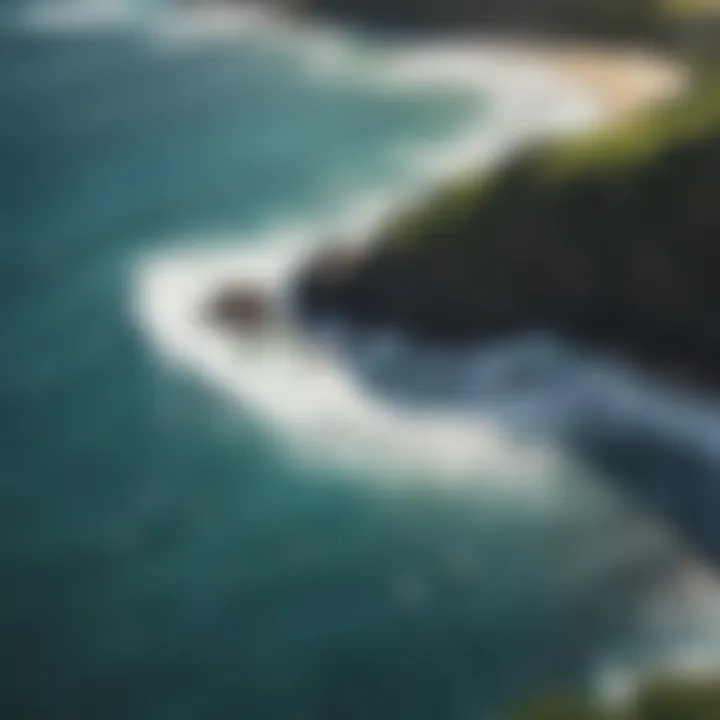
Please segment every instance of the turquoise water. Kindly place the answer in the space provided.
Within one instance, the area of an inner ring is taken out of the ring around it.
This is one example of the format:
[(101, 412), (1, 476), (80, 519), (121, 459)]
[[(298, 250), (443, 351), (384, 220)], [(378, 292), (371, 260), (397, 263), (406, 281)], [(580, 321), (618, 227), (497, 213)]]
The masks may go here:
[(409, 170), (394, 160), (410, 147), (441, 140), (477, 119), (477, 99), (452, 90), (393, 92), (360, 76), (355, 83), (319, 77), (299, 62), (300, 54), (251, 37), (168, 45), (146, 30), (149, 20), (130, 13), (121, 23), (32, 29), (16, 18), (6, 23), (0, 47), (2, 230), (0, 239), (2, 471), (0, 490), (0, 642), (2, 718), (185, 719), (479, 718), (534, 689), (573, 679), (592, 684), (605, 657), (632, 638), (649, 594), (673, 575), (676, 559), (672, 544), (658, 539), (633, 510), (597, 489), (586, 471), (562, 462), (545, 501), (521, 488), (503, 491), (481, 475), (459, 488), (423, 479), (398, 484), (381, 471), (300, 465), (260, 418), (155, 358), (130, 312), (132, 273), (148, 252), (214, 245), (219, 234), (243, 244), (271, 225), (320, 215), (357, 194), (407, 181)]

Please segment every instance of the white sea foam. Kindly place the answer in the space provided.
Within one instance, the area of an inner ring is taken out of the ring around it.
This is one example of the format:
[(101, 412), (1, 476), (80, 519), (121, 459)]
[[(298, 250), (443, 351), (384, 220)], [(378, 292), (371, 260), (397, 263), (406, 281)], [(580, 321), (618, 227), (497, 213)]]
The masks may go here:
[[(509, 450), (511, 443), (490, 420), (476, 417), (470, 422), (452, 412), (426, 413), (399, 409), (379, 400), (366, 390), (360, 376), (352, 374), (328, 343), (311, 342), (286, 325), (258, 336), (239, 340), (221, 335), (203, 321), (198, 312), (214, 289), (226, 281), (241, 281), (250, 286), (265, 285), (280, 293), (283, 279), (303, 254), (302, 244), (277, 242), (264, 244), (241, 255), (235, 252), (159, 258), (144, 265), (139, 280), (139, 310), (144, 326), (168, 359), (204, 376), (233, 394), (247, 409), (258, 414), (289, 445), (355, 464), (360, 462), (389, 471), (420, 471), (445, 482), (467, 479), (471, 473), (486, 470), (488, 480), (501, 486), (512, 478), (529, 482), (551, 469), (552, 453), (545, 448), (525, 447), (522, 452)], [(375, 362), (383, 351), (382, 343), (374, 344)], [(386, 343), (384, 351), (390, 355), (395, 351)], [(275, 294), (275, 302), (282, 304), (282, 296)]]

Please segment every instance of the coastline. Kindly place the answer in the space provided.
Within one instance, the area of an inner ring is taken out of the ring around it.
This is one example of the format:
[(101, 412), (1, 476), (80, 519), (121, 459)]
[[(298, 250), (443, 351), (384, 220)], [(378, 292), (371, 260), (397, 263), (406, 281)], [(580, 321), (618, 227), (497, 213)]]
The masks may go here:
[[(384, 223), (406, 204), (418, 203), (445, 181), (487, 165), (534, 137), (585, 131), (661, 99), (685, 85), (683, 71), (670, 61), (631, 51), (626, 54), (581, 46), (536, 44), (498, 40), (457, 45), (440, 43), (399, 49), (390, 56), (391, 69), (377, 80), (402, 89), (407, 83), (431, 86), (453, 82), (491, 101), (490, 112), (459, 135), (417, 151), (423, 170), (413, 186), (379, 194), (370, 189), (365, 197), (350, 199), (346, 216), (263, 233), (249, 244), (225, 239), (219, 248), (188, 252), (170, 250), (158, 257), (142, 258), (136, 277), (135, 316), (142, 330), (164, 358), (251, 406), (265, 419), (291, 430), (306, 420), (297, 415), (297, 403), (278, 408), (276, 387), (297, 385), (299, 375), (322, 395), (326, 388), (321, 379), (331, 377), (335, 396), (322, 411), (322, 427), (332, 426), (337, 415), (351, 415), (346, 428), (351, 434), (355, 420), (362, 436), (367, 429), (400, 419), (386, 417), (387, 410), (375, 399), (366, 397), (330, 354), (316, 348), (308, 350), (309, 338), (299, 337), (292, 325), (293, 307), (287, 307), (290, 283), (306, 258), (323, 246), (323, 238), (332, 237), (362, 249)], [(271, 334), (284, 336), (283, 349), (257, 363), (257, 337), (234, 337), (199, 322), (199, 308), (219, 287), (230, 284), (264, 288), (277, 306), (285, 307), (284, 318)], [(620, 66), (627, 68), (620, 86), (612, 78)], [(413, 422), (404, 417), (405, 431), (418, 432)], [(300, 365), (292, 368), (287, 356), (293, 356)], [(271, 369), (261, 367), (280, 359)], [(433, 454), (432, 443), (423, 444)]]

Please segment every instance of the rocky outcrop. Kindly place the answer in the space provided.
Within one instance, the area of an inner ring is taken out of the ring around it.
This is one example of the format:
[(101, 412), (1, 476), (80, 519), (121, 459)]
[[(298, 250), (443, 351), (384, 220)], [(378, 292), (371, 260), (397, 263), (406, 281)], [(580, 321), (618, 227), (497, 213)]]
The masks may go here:
[(254, 287), (230, 285), (219, 290), (211, 299), (204, 308), (204, 316), (207, 323), (234, 331), (240, 331), (257, 330), (267, 325), (273, 314), (270, 302), (262, 290)]
[(400, 218), (379, 237), (366, 257), (356, 260), (336, 276), (311, 262), (296, 285), (300, 309), (308, 320), (341, 315), (357, 325), (394, 328), (434, 344), (476, 342), (531, 330), (551, 330), (573, 341), (622, 353), (656, 371), (706, 386), (720, 387), (720, 203), (720, 83), (712, 81), (681, 107), (673, 107), (613, 129), (597, 138), (567, 141), (555, 147), (536, 149), (513, 161), (489, 180), (467, 179), (446, 188), (421, 209)]

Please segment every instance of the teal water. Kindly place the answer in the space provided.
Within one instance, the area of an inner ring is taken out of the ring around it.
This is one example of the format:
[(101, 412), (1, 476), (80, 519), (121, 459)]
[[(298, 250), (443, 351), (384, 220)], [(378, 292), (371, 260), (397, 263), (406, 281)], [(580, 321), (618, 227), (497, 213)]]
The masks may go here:
[(504, 493), (482, 478), (454, 489), (423, 479), (397, 484), (379, 470), (301, 466), (259, 419), (221, 394), (157, 361), (130, 313), (132, 272), (143, 255), (189, 243), (212, 246), (219, 233), (244, 243), (270, 225), (317, 216), (356, 193), (405, 181), (408, 171), (393, 160), (410, 146), (441, 140), (476, 119), (477, 101), (451, 89), (395, 93), (366, 80), (338, 82), (309, 73), (297, 54), (250, 37), (165, 46), (131, 13), (132, 22), (34, 30), (18, 21), (5, 23), (0, 44), (0, 157), (0, 288), (2, 453), (0, 483), (0, 716), (10, 718), (190, 719), (481, 718), (534, 689), (573, 680), (593, 684), (605, 656), (632, 637), (649, 596), (672, 576), (677, 560), (673, 544), (659, 539), (634, 510), (596, 488), (586, 472), (571, 463), (558, 465), (557, 491), (542, 501), (518, 488)]

